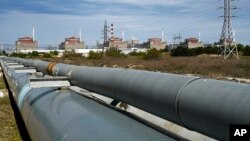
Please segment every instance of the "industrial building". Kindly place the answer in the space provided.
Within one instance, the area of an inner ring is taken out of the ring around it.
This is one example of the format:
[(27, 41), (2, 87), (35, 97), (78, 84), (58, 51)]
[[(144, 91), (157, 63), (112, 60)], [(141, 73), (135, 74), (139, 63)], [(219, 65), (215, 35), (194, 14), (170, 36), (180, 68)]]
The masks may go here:
[(140, 44), (140, 41), (138, 39), (134, 38), (132, 38), (132, 40), (127, 41), (128, 46), (126, 47), (131, 48), (139, 48)]
[(127, 48), (128, 47), (128, 43), (123, 41), (122, 39), (117, 37), (114, 37), (110, 39), (109, 42), (109, 46), (107, 47), (120, 48)]
[(165, 49), (167, 45), (167, 43), (162, 41), (162, 39), (160, 38), (149, 38), (147, 42), (144, 43), (144, 47), (152, 49), (154, 48), (158, 50)]
[(181, 42), (181, 46), (188, 48), (193, 48), (204, 47), (204, 44), (198, 41), (200, 40), (196, 38), (187, 38), (189, 39), (185, 39), (185, 40), (182, 44)]
[(73, 37), (65, 38), (65, 41), (63, 42), (59, 45), (59, 49), (67, 51), (73, 51), (75, 49), (84, 49), (84, 44), (83, 40), (82, 42), (80, 38), (72, 36)]
[(22, 37), (18, 38), (18, 39), (15, 44), (16, 46), (16, 50), (18, 53), (22, 50), (37, 50), (38, 48), (38, 42), (34, 40), (35, 39), (27, 36), (26, 37)]

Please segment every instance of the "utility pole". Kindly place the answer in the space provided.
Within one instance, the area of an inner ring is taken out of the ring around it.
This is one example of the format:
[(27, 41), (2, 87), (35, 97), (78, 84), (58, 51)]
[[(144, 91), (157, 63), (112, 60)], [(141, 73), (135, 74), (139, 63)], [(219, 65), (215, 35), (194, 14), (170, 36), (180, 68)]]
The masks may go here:
[(232, 11), (233, 9), (237, 9), (237, 7), (232, 6), (232, 1), (235, 1), (233, 0), (224, 0), (224, 6), (219, 8), (223, 8), (224, 10), (224, 16), (220, 16), (224, 18), (224, 21), (221, 34), (220, 41), (220, 46), (222, 46), (222, 54), (224, 57), (224, 59), (228, 59), (229, 57), (234, 56), (238, 59), (239, 59), (238, 51), (237, 46), (235, 40), (234, 33), (232, 25), (232, 21), (231, 21), (234, 16), (232, 16)]

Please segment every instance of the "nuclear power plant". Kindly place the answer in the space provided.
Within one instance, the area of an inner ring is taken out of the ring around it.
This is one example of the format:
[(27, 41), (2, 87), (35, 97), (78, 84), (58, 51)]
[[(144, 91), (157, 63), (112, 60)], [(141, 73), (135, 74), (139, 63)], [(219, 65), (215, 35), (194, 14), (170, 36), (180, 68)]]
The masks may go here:
[[(101, 32), (101, 38), (104, 40), (101, 42), (98, 41), (96, 46), (92, 46), (91, 49), (101, 49), (103, 51), (109, 48), (116, 48), (123, 51), (127, 53), (135, 50), (136, 49), (144, 50), (145, 51), (149, 49), (164, 50), (164, 49), (171, 50), (178, 47), (182, 47), (190, 49), (195, 48), (211, 46), (217, 46), (221, 51), (221, 55), (225, 60), (233, 56), (239, 59), (238, 49), (236, 44), (238, 43), (235, 39), (235, 31), (232, 25), (232, 11), (238, 7), (232, 6), (233, 0), (224, 0), (224, 4), (222, 8), (224, 11), (223, 20), (223, 24), (221, 33), (219, 41), (211, 44), (205, 43), (201, 40), (201, 30), (197, 31), (198, 35), (199, 36), (183, 37), (181, 33), (175, 34), (172, 41), (168, 41), (163, 38), (167, 37), (165, 33), (166, 28), (162, 28), (158, 31), (158, 36), (149, 37), (143, 41), (142, 41), (135, 37), (125, 39), (125, 30), (121, 28), (119, 30), (115, 27), (121, 27), (116, 23), (105, 20), (104, 22), (103, 29)], [(68, 51), (76, 52), (81, 53), (89, 51), (88, 46), (82, 38), (82, 32), (80, 28), (78, 36), (65, 37), (60, 44), (52, 49), (57, 50), (61, 52)], [(33, 51), (44, 52), (48, 52), (48, 50), (53, 50), (50, 48), (41, 48), (38, 43), (40, 43), (36, 37), (35, 39), (35, 29), (33, 26), (32, 31), (32, 36), (24, 36), (18, 38), (15, 44), (15, 51), (18, 53), (28, 53)], [(121, 36), (119, 36), (118, 31), (121, 31)], [(39, 35), (39, 26), (37, 29)], [(0, 45), (3, 46), (3, 44)]]
[(32, 31), (32, 37), (27, 36), (18, 38), (18, 41), (17, 39), (15, 46), (16, 44), (16, 51), (19, 52), (22, 50), (37, 50), (38, 48), (38, 41), (35, 40), (35, 29), (33, 26)]

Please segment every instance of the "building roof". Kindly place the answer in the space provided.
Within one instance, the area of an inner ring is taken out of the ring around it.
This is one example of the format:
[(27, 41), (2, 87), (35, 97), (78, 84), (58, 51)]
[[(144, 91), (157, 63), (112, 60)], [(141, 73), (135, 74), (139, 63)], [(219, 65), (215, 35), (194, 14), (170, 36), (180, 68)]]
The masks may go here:
[(80, 38), (73, 36), (72, 37), (66, 38), (65, 37), (65, 42), (69, 43), (70, 44), (80, 43)]
[(28, 36), (26, 36), (18, 38), (18, 42), (25, 43), (33, 43), (33, 38), (32, 38)]
[(198, 39), (196, 38), (192, 38), (194, 37), (185, 39), (186, 42), (197, 43), (198, 43)]
[(19, 37), (18, 40), (32, 40), (34, 39), (28, 36), (23, 36), (25, 37)]
[(148, 42), (150, 42), (154, 44), (161, 44), (162, 41), (161, 38), (150, 38), (149, 37)]

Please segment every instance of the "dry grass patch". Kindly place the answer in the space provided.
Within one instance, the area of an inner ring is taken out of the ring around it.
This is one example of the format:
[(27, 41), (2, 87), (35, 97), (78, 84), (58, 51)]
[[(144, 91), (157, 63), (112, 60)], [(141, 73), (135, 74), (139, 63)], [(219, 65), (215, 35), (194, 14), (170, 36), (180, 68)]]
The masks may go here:
[(6, 97), (0, 98), (0, 121), (1, 119), (0, 126), (0, 141), (20, 141), (22, 140), (19, 134), (18, 128), (16, 122), (13, 111), (11, 106), (10, 101), (8, 96), (4, 96)]
[(94, 60), (81, 57), (57, 58), (53, 58), (48, 61), (50, 61), (80, 65), (92, 66), (103, 67), (103, 66), (107, 67), (111, 67), (116, 66), (126, 68), (131, 68), (128, 66), (135, 66), (134, 69), (140, 69), (152, 71), (157, 71), (173, 73), (182, 74), (193, 74), (200, 75), (206, 77), (212, 78), (229, 77), (250, 78), (250, 57), (241, 57), (240, 60), (235, 59), (231, 59), (225, 60), (221, 58), (213, 57), (170, 57), (169, 55), (165, 55), (165, 56), (159, 59), (151, 60), (144, 60), (139, 57), (133, 56), (129, 56), (126, 58), (117, 58), (105, 57), (102, 59)]

